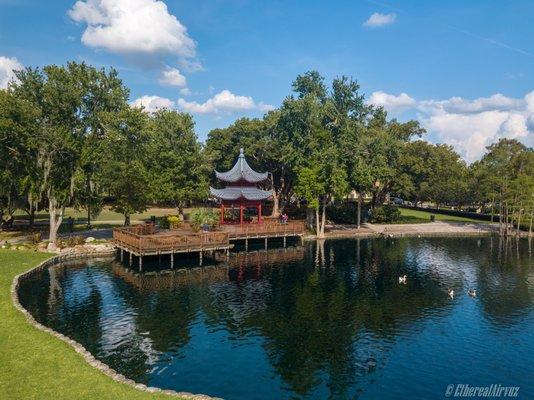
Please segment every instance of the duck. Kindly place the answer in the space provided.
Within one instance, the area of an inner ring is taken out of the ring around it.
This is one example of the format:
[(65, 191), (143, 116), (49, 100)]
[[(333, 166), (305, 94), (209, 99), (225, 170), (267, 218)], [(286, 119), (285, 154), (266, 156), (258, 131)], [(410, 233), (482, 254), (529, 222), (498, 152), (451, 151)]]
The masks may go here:
[(407, 280), (407, 275), (403, 275), (398, 278), (398, 282), (401, 284), (406, 284)]
[(454, 291), (455, 290), (451, 289), (449, 291), (448, 289), (448, 294), (450, 298), (454, 298)]
[(468, 295), (472, 297), (476, 297), (476, 291), (475, 289), (471, 289), (468, 291)]

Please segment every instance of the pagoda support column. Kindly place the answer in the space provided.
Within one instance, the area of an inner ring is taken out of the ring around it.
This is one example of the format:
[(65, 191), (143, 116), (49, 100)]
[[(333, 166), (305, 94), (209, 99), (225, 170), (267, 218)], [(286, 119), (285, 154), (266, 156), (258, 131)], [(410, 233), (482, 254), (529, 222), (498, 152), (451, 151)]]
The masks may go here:
[(224, 205), (221, 201), (220, 214), (220, 224), (223, 225), (224, 223)]
[(240, 225), (243, 225), (243, 206), (244, 205), (240, 204)]
[(262, 209), (261, 200), (258, 206), (258, 223), (262, 224)]

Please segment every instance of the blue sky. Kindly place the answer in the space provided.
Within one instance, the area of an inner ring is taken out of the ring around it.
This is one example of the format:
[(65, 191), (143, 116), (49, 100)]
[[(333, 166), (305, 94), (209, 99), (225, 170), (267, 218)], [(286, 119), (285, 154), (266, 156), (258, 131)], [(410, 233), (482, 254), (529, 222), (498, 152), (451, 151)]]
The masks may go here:
[(486, 145), (501, 137), (515, 137), (529, 145), (534, 146), (534, 26), (531, 22), (534, 6), (533, 1), (305, 1), (211, 1), (101, 0), (59, 1), (0, 0), (0, 86), (9, 76), (12, 68), (64, 63), (69, 60), (85, 61), (96, 66), (114, 66), (131, 90), (131, 101), (151, 109), (164, 105), (190, 112), (195, 116), (199, 138), (204, 139), (211, 128), (226, 126), (240, 116), (260, 116), (272, 106), (277, 107), (290, 92), (290, 84), (297, 74), (315, 68), (329, 80), (343, 74), (357, 79), (369, 101), (382, 105), (394, 116), (402, 120), (417, 118), (428, 129), (427, 140), (452, 144), (469, 162), (479, 157)]

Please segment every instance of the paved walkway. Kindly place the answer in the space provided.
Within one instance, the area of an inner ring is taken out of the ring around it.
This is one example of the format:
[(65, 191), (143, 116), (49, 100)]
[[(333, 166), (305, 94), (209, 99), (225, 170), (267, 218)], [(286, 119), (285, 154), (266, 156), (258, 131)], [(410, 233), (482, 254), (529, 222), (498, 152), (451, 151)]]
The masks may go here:
[(369, 229), (378, 234), (383, 235), (407, 236), (420, 235), (467, 235), (471, 234), (476, 235), (481, 235), (494, 233), (498, 233), (498, 224), (473, 223), (455, 222), (446, 222), (441, 221), (437, 222), (414, 224), (365, 224)]
[(327, 225), (326, 234), (326, 238), (367, 237), (388, 235), (399, 236), (420, 236), (475, 235), (488, 235), (492, 233), (498, 233), (498, 224), (482, 223), (448, 222), (438, 221), (440, 222), (434, 222), (414, 224), (372, 224), (370, 223), (362, 224), (359, 230), (355, 225)]

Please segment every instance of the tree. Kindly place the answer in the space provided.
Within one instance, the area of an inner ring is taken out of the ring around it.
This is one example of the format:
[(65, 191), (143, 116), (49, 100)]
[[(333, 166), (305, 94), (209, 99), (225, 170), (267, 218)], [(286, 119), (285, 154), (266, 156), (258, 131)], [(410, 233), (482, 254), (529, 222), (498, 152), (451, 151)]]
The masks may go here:
[(36, 171), (28, 180), (29, 193), (34, 194), (38, 190), (38, 197), (47, 197), (50, 226), (49, 231), (50, 248), (54, 248), (58, 230), (63, 220), (65, 207), (74, 204), (78, 187), (76, 183), (81, 169), (86, 175), (89, 170), (86, 166), (99, 164), (93, 157), (88, 156), (94, 138), (103, 136), (100, 120), (102, 112), (116, 110), (122, 107), (126, 102), (128, 91), (123, 87), (114, 70), (97, 70), (84, 64), (71, 62), (64, 66), (46, 66), (42, 70), (30, 68), (17, 72), (17, 82), (12, 82), (9, 89), (16, 97), (30, 104), (36, 111), (38, 117), (35, 121), (37, 126), (36, 133), (27, 144), (32, 153), (36, 155), (35, 159), (26, 161), (35, 165)]
[[(488, 187), (484, 193), (495, 193), (495, 198), (498, 204), (500, 233), (504, 235), (512, 234), (514, 218), (519, 229), (521, 216), (526, 214), (524, 206), (530, 209), (530, 218), (532, 218), (532, 201), (534, 194), (534, 185), (532, 181), (534, 174), (534, 158), (533, 151), (514, 139), (503, 139), (487, 147), (487, 151), (477, 166), (478, 175), (486, 178), (485, 182)], [(486, 202), (491, 201), (487, 197)]]
[(130, 225), (130, 216), (135, 213), (146, 211), (148, 203), (151, 199), (150, 178), (148, 166), (151, 161), (147, 155), (150, 136), (149, 131), (149, 117), (146, 112), (138, 108), (127, 108), (117, 113), (108, 113), (105, 118), (105, 126), (108, 133), (103, 146), (106, 161), (103, 166), (101, 180), (113, 199), (112, 209), (124, 215), (124, 225)]
[(152, 115), (150, 123), (150, 140), (149, 144), (150, 170), (153, 198), (157, 201), (172, 202), (180, 211), (189, 201), (207, 198), (207, 177), (209, 169), (194, 130), (194, 122), (190, 114), (184, 114), (169, 110), (161, 110)]
[(0, 89), (0, 227), (3, 221), (4, 213), (13, 214), (15, 208), (25, 203), (25, 199), (32, 196), (34, 192), (29, 184), (31, 175), (35, 173), (35, 161), (36, 155), (29, 146), (31, 139), (37, 132), (37, 121), (39, 117), (39, 110), (30, 103), (14, 96), (12, 92)]

